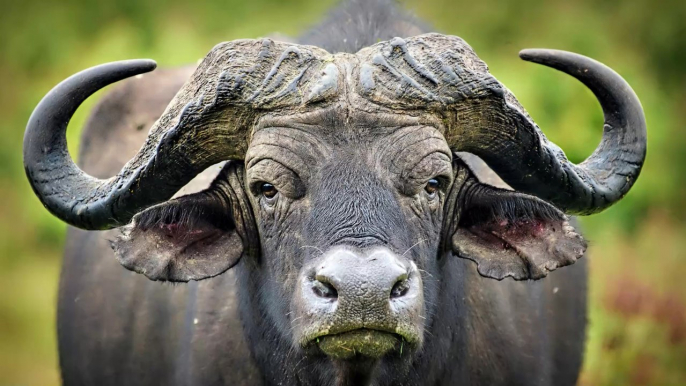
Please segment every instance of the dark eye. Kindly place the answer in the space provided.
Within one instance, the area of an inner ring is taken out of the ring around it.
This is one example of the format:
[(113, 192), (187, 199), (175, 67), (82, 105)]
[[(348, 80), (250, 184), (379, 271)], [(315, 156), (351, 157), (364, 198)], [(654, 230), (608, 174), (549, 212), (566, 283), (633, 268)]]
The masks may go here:
[(436, 179), (430, 179), (427, 183), (425, 187), (425, 191), (429, 194), (430, 197), (434, 197), (439, 188), (440, 184), (438, 180)]
[(271, 199), (275, 197), (278, 192), (274, 185), (267, 183), (263, 183), (260, 187), (260, 191), (267, 199)]

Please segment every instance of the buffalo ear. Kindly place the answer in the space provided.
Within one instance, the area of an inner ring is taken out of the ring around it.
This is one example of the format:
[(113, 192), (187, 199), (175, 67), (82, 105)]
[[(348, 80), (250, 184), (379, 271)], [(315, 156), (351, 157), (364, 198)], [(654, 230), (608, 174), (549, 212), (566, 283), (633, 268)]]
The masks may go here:
[(236, 264), (244, 253), (252, 253), (254, 248), (250, 245), (256, 233), (245, 193), (241, 187), (242, 181), (242, 169), (238, 170), (232, 165), (227, 164), (217, 178), (208, 189), (198, 193), (180, 197), (152, 207), (136, 215), (130, 224), (122, 228), (121, 235), (111, 242), (112, 247), (119, 262), (127, 269), (143, 274), (152, 280), (182, 282), (205, 279), (221, 274)]
[(460, 257), (470, 259), (477, 263), (477, 270), (483, 276), (500, 280), (509, 276), (516, 280), (539, 279), (559, 267), (570, 265), (583, 256), (586, 249), (586, 243), (569, 222), (569, 218), (553, 206), (542, 200), (535, 197), (512, 191), (497, 188), (480, 183), (470, 174), (459, 191), (458, 206), (459, 214), (451, 217), (458, 222), (452, 227), (451, 244), (453, 252)]

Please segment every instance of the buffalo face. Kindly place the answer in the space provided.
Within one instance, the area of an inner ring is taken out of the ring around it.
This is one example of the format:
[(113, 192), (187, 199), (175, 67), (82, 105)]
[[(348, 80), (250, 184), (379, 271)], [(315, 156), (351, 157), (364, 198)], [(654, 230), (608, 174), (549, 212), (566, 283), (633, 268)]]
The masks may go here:
[(281, 119), (277, 127), (268, 126), (256, 132), (246, 158), (246, 182), (259, 231), (263, 262), (265, 291), (270, 299), (289, 299), (270, 309), (275, 320), (290, 317), (277, 325), (286, 325), (294, 345), (306, 348), (317, 346), (326, 353), (337, 358), (349, 358), (359, 354), (378, 358), (390, 350), (403, 348), (406, 352), (422, 344), (426, 318), (432, 312), (425, 305), (435, 303), (435, 280), (445, 197), (453, 179), (452, 156), (446, 142), (436, 129), (419, 126), (399, 115), (392, 126), (369, 115), (359, 114), (342, 109), (332, 109), (312, 116)]

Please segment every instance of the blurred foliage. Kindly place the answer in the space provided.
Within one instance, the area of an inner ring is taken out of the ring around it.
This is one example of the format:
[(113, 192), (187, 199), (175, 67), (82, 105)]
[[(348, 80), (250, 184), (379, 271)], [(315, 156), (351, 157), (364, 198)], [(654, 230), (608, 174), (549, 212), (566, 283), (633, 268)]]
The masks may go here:
[[(442, 32), (463, 36), (489, 65), (493, 74), (511, 89), (551, 139), (563, 147), (571, 160), (579, 162), (594, 150), (601, 136), (602, 114), (592, 94), (572, 78), (517, 59), (518, 49), (529, 47), (550, 47), (583, 53), (611, 66), (631, 83), (645, 107), (649, 130), (649, 156), (636, 186), (624, 200), (603, 213), (581, 220), (591, 244), (590, 325), (584, 369), (580, 383), (584, 385), (686, 385), (686, 288), (681, 281), (686, 272), (685, 250), (686, 212), (686, 132), (682, 127), (686, 117), (686, 3), (682, 0), (608, 1), (485, 0), (475, 1), (433, 0), (406, 0), (401, 2)], [(102, 1), (64, 0), (57, 2), (0, 0), (0, 86), (0, 135), (0, 294), (0, 384), (23, 385), (59, 384), (55, 323), (56, 293), (65, 226), (41, 207), (25, 180), (21, 162), (23, 129), (32, 109), (52, 86), (78, 70), (108, 61), (151, 56), (163, 67), (195, 62), (220, 41), (280, 33), (294, 36), (320, 19), (335, 0), (252, 1), (212, 0), (202, 2), (137, 0)], [(80, 129), (94, 97), (75, 116), (68, 135), (72, 154), (76, 150)]]

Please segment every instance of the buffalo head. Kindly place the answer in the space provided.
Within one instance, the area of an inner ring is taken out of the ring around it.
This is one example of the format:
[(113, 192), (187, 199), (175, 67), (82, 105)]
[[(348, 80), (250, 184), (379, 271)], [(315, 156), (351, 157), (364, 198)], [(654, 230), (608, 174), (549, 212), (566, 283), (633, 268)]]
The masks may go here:
[[(585, 243), (568, 222), (567, 214), (591, 214), (609, 206), (627, 194), (640, 172), (646, 149), (645, 121), (639, 101), (625, 81), (606, 66), (580, 55), (550, 50), (525, 50), (521, 58), (546, 65), (576, 77), (596, 94), (605, 114), (604, 138), (592, 156), (577, 166), (568, 161), (561, 149), (547, 139), (509, 91), (497, 81), (465, 42), (457, 37), (431, 34), (382, 42), (352, 54), (331, 54), (319, 48), (262, 40), (243, 40), (220, 44), (210, 52), (152, 128), (143, 149), (116, 176), (104, 181), (86, 175), (73, 163), (66, 149), (65, 131), (71, 115), (83, 100), (107, 84), (154, 69), (153, 61), (139, 60), (100, 65), (71, 77), (52, 90), (37, 107), (27, 126), (24, 155), (26, 173), (38, 197), (52, 213), (75, 227), (98, 230), (124, 226), (122, 236), (112, 244), (122, 265), (155, 280), (186, 281), (217, 276), (241, 260), (244, 286), (274, 335), (309, 355), (334, 358), (335, 363), (357, 362), (368, 364), (394, 351), (410, 357), (420, 348), (437, 306), (435, 300), (444, 251), (475, 261), (480, 274), (491, 278), (538, 279), (584, 255)], [(455, 152), (478, 154), (513, 190), (503, 190), (480, 183)], [(169, 200), (177, 191), (207, 167), (231, 159), (206, 191)]]

